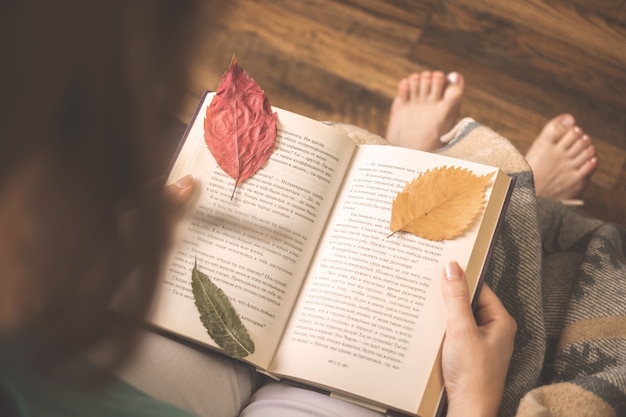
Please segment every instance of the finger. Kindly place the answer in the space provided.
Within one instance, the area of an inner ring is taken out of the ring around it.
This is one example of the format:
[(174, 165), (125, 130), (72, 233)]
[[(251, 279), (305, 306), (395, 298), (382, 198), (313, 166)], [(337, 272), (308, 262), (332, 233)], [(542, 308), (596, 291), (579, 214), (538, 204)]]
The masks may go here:
[(478, 299), (477, 309), (475, 313), (477, 323), (479, 327), (490, 332), (510, 341), (511, 347), (517, 330), (517, 325), (515, 320), (508, 312), (498, 297), (487, 285), (483, 285), (480, 295)]
[(495, 320), (499, 320), (503, 318), (508, 318), (508, 312), (498, 297), (488, 285), (484, 284), (478, 298), (475, 314), (477, 323), (481, 325), (488, 323)]
[(190, 175), (186, 175), (174, 183), (166, 186), (164, 192), (168, 200), (173, 206), (177, 207), (182, 205), (188, 201), (193, 191), (194, 185), (193, 177)]
[(469, 292), (464, 272), (456, 261), (451, 261), (446, 266), (444, 270), (444, 279), (442, 279), (442, 290), (447, 309), (447, 326), (448, 330), (456, 328), (460, 329), (465, 328), (475, 328), (476, 326), (470, 302)]

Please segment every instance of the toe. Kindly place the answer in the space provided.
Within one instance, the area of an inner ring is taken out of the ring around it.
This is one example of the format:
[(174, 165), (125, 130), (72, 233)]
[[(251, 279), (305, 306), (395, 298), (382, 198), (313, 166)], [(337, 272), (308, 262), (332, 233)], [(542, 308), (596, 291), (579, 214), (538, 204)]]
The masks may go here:
[(582, 151), (587, 145), (582, 139), (583, 135), (583, 131), (579, 127), (575, 126), (568, 129), (562, 137), (558, 141), (557, 146), (565, 152), (572, 157), (576, 155)]
[(431, 72), (429, 71), (425, 71), (420, 74), (420, 85), (419, 92), (420, 98), (424, 99), (428, 97), (431, 87)]
[(455, 72), (450, 72), (446, 77), (447, 80), (450, 85), (456, 85), (462, 88), (464, 88), (464, 78), (461, 73)]
[(431, 77), (431, 86), (429, 94), (429, 99), (435, 101), (439, 100), (442, 98), (444, 91), (444, 87), (446, 79), (444, 73), (440, 71), (435, 71)]
[(464, 91), (464, 79), (460, 73), (454, 72), (449, 74), (446, 78), (447, 82), (443, 94), (443, 100), (449, 102), (453, 104), (458, 101), (460, 101), (463, 95)]
[(579, 169), (579, 170), (583, 176), (588, 177), (597, 169), (598, 165), (598, 158), (595, 156), (593, 156), (583, 163), (583, 164)]
[[(584, 167), (588, 165), (597, 165), (597, 160), (596, 153), (595, 149), (593, 145), (589, 145), (581, 150), (572, 160), (575, 167), (580, 170), (581, 169), (585, 170)], [(589, 164), (590, 160), (593, 163)]]
[(569, 114), (561, 114), (548, 122), (544, 127), (540, 133), (537, 139), (538, 140), (546, 141), (552, 143), (559, 142), (562, 137), (567, 133), (569, 129), (575, 125), (575, 121), (573, 117)]
[(420, 75), (416, 73), (409, 75), (408, 79), (410, 99), (414, 99), (419, 98), (420, 94)]
[(569, 141), (571, 138), (572, 142), (565, 148), (566, 143), (564, 143), (564, 147), (567, 153), (571, 158), (575, 158), (582, 154), (584, 154), (588, 158), (594, 155), (588, 154), (590, 150), (594, 149), (589, 140), (585, 140), (586, 135), (584, 135), (581, 130), (579, 134), (575, 133), (570, 135), (569, 133), (566, 137)]
[(403, 79), (399, 81), (398, 85), (396, 99), (402, 102), (405, 102), (409, 100), (410, 96), (410, 85), (408, 77)]

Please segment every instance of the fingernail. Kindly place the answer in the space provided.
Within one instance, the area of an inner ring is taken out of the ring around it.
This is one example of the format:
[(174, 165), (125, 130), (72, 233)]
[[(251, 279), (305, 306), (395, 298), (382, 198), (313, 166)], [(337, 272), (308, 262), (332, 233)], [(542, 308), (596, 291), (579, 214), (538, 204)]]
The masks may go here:
[(183, 189), (190, 187), (193, 183), (193, 179), (191, 175), (186, 175), (178, 180), (175, 184), (176, 187), (182, 190)]
[(445, 275), (447, 280), (459, 279), (462, 275), (462, 271), (459, 265), (456, 261), (451, 261), (446, 264), (445, 269)]
[(574, 118), (570, 115), (569, 114), (564, 116), (560, 119), (561, 124), (562, 124), (567, 127), (571, 127), (574, 126), (575, 122)]

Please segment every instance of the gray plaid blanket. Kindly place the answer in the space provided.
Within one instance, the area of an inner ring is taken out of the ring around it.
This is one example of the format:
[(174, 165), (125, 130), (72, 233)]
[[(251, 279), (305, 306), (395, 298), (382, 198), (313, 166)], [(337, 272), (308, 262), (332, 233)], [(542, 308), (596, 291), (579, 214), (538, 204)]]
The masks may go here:
[[(439, 153), (497, 166), (518, 178), (489, 269), (487, 282), (498, 295), (518, 325), (514, 351), (500, 412), (500, 416), (626, 416), (626, 229), (592, 219), (560, 203), (535, 197), (532, 174), (522, 155), (506, 140), (488, 128), (466, 118), (441, 140), (448, 144)], [(334, 124), (359, 143), (385, 143), (384, 139), (353, 126)]]

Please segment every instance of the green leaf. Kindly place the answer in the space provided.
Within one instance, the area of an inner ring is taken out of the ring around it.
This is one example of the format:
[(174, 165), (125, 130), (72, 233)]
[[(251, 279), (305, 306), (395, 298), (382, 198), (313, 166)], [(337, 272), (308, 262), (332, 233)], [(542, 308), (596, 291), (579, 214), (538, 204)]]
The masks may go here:
[(200, 318), (208, 333), (215, 343), (223, 349), (227, 355), (236, 358), (243, 358), (255, 352), (255, 346), (246, 329), (224, 292), (211, 281), (208, 276), (197, 269), (195, 264), (192, 273), (192, 289), (196, 306), (200, 314)]

